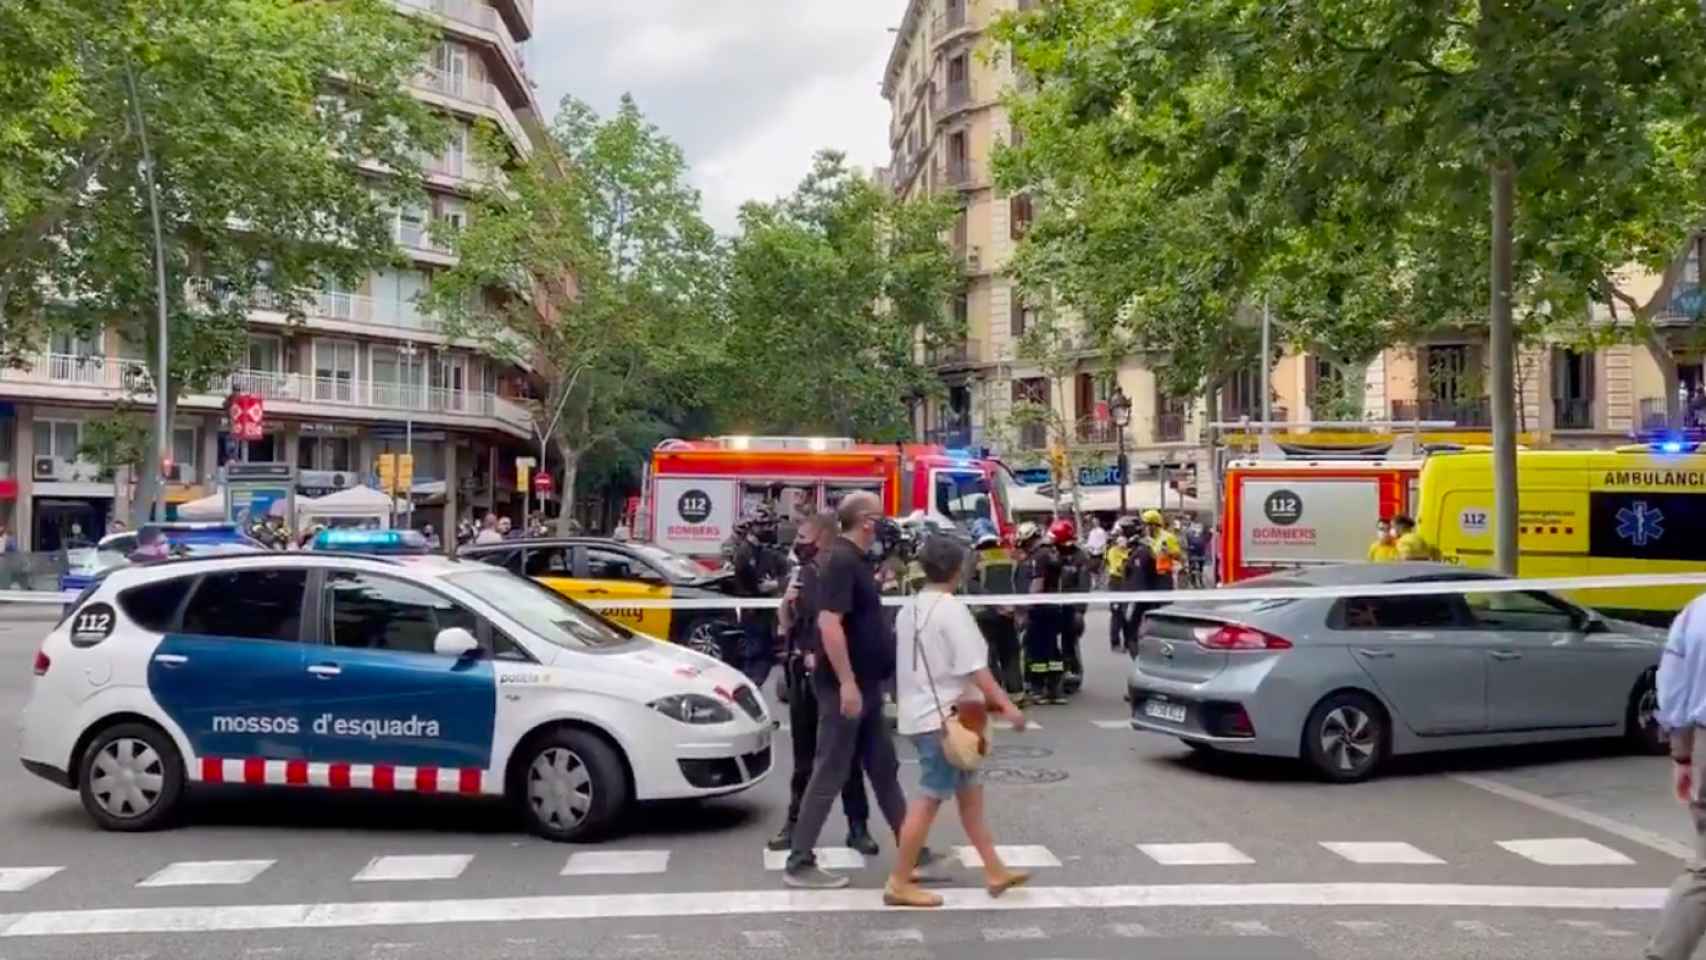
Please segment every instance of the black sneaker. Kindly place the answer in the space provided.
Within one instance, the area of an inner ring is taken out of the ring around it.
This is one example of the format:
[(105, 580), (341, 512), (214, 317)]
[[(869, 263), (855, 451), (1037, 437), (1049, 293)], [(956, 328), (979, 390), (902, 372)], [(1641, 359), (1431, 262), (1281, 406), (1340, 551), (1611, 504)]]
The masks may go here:
[(767, 843), (767, 849), (773, 852), (789, 851), (792, 846), (792, 836), (793, 822), (788, 822)]
[(786, 887), (801, 889), (829, 890), (846, 887), (850, 882), (848, 877), (828, 872), (819, 867), (815, 860), (808, 860), (795, 864), (790, 864), (784, 872), (783, 881)]
[(880, 852), (880, 847), (863, 823), (852, 825), (846, 839), (846, 846), (866, 856), (877, 856)]

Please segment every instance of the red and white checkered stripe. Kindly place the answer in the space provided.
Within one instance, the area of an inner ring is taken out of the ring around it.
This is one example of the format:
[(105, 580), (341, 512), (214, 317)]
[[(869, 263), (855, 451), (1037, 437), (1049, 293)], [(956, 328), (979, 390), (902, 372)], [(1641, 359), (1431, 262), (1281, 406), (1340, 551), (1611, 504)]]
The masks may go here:
[(192, 779), (202, 783), (317, 787), (322, 788), (477, 795), (482, 793), (485, 785), (485, 771), (475, 768), (412, 767), (383, 764), (320, 763), (297, 760), (272, 760), (260, 758), (222, 758), (204, 757), (191, 766)]

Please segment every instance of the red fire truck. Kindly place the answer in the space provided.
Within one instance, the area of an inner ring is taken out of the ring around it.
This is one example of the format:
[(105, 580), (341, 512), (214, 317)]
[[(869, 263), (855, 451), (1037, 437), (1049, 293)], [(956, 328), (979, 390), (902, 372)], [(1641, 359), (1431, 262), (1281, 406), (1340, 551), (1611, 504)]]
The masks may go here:
[(1222, 535), (1218, 570), (1220, 583), (1231, 583), (1280, 570), (1305, 566), (1365, 560), (1379, 520), (1414, 512), (1422, 458), (1406, 459), (1258, 459), (1233, 461), (1227, 465), (1222, 482)]
[(714, 566), (721, 562), (721, 548), (737, 520), (752, 516), (760, 504), (769, 503), (783, 521), (802, 519), (818, 509), (835, 507), (847, 494), (860, 491), (877, 493), (890, 516), (907, 516), (917, 511), (967, 528), (978, 519), (989, 519), (1006, 538), (1013, 523), (1008, 505), (1006, 468), (995, 460), (934, 445), (860, 443), (847, 438), (726, 436), (699, 440), (667, 440), (656, 447), (647, 470), (635, 530), (652, 542)]

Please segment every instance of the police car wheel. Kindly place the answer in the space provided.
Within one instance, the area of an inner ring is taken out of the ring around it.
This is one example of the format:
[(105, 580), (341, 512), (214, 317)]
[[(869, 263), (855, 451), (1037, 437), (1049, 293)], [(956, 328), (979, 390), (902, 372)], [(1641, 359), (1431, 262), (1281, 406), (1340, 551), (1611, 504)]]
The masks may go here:
[(79, 795), (86, 810), (102, 829), (136, 833), (160, 828), (173, 813), (183, 793), (185, 774), (180, 754), (170, 737), (155, 728), (141, 724), (120, 724), (100, 733), (86, 750), (80, 762)]
[(581, 730), (559, 729), (534, 740), (523, 760), (518, 786), (518, 799), (531, 831), (548, 840), (564, 842), (590, 839), (607, 829), (626, 805), (630, 788), (624, 766), (612, 748), (596, 735)]

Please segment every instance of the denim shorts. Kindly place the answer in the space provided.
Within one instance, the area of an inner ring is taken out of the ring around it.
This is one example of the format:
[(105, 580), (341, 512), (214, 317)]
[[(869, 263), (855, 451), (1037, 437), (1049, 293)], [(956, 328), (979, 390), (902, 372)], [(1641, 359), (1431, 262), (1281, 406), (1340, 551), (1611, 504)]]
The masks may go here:
[(908, 736), (917, 753), (920, 770), (920, 790), (924, 795), (940, 801), (950, 800), (961, 789), (975, 785), (979, 782), (977, 772), (960, 770), (951, 764), (945, 755), (940, 730)]

